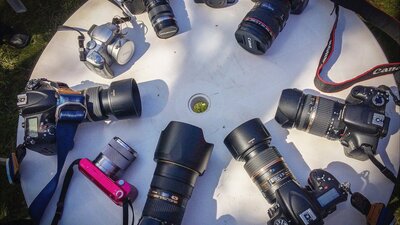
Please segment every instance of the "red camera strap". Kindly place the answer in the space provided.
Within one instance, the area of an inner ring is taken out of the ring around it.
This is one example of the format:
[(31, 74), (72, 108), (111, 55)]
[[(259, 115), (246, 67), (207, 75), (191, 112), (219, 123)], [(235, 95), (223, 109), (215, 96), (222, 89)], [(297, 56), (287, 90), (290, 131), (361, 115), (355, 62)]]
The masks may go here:
[(336, 16), (331, 33), (330, 32), (330, 37), (320, 59), (314, 80), (315, 85), (320, 91), (329, 93), (336, 92), (343, 90), (351, 86), (356, 83), (376, 77), (385, 75), (390, 74), (394, 74), (397, 85), (399, 88), (400, 82), (400, 62), (396, 62), (378, 65), (359, 75), (351, 79), (343, 81), (338, 83), (325, 80), (321, 75), (322, 72), (325, 66), (330, 59), (334, 51), (335, 45), (335, 35), (338, 22), (339, 14), (339, 5), (335, 3), (335, 7), (334, 9)]

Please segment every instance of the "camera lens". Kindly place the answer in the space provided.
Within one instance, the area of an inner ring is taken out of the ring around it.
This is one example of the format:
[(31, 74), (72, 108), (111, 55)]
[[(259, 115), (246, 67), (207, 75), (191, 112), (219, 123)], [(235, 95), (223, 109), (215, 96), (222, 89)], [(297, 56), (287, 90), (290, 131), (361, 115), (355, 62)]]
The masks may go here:
[(325, 137), (329, 139), (338, 139), (344, 128), (340, 120), (344, 105), (336, 101), (313, 95), (305, 95), (302, 91), (295, 89), (286, 89), (282, 91), (278, 107), (275, 117), (275, 119), (282, 127), (287, 128), (296, 127), (296, 128), (316, 135)]
[(117, 119), (121, 119), (130, 116), (141, 116), (141, 102), (139, 90), (137, 85), (134, 79), (126, 79), (124, 80), (116, 81), (111, 83), (109, 89), (103, 89), (101, 86), (89, 88), (83, 91), (85, 95), (85, 103), (88, 110), (88, 119), (92, 121), (97, 121), (107, 119), (109, 115), (114, 115)]
[(264, 54), (278, 35), (279, 33), (284, 27), (289, 16), (289, 12), (296, 14), (300, 14), (308, 4), (308, 0), (251, 0), (256, 3), (250, 12), (244, 18), (235, 33), (235, 37), (238, 43), (245, 49), (251, 53), (258, 55)]
[(264, 1), (259, 1), (245, 17), (242, 21), (235, 33), (236, 40), (246, 50), (254, 54), (260, 55), (265, 53), (284, 26), (288, 18), (290, 9), (290, 2), (287, 0), (262, 0)]
[(133, 42), (125, 38), (117, 38), (115, 41), (107, 46), (107, 50), (110, 55), (114, 58), (119, 65), (125, 65), (132, 57), (134, 53), (135, 48)]
[(145, 0), (145, 3), (147, 10), (149, 18), (156, 33), (159, 38), (166, 39), (173, 36), (177, 33), (179, 29), (176, 23), (176, 20), (173, 12), (167, 0)]
[(295, 181), (294, 177), (284, 161), (282, 157), (275, 147), (269, 146), (271, 139), (270, 135), (267, 129), (265, 128), (260, 119), (253, 119), (244, 123), (228, 134), (224, 141), (224, 143), (235, 159), (241, 161), (245, 161), (244, 167), (250, 177), (260, 190), (267, 201), (271, 204), (275, 202), (275, 191), (289, 181)]
[(183, 218), (186, 206), (190, 198), (198, 176), (203, 174), (207, 166), (214, 145), (208, 143), (204, 140), (203, 133), (200, 128), (184, 123), (172, 121), (161, 134), (155, 152), (154, 159), (157, 163), (146, 203), (143, 210), (142, 217), (138, 225), (156, 225), (169, 224), (180, 225)]
[(137, 157), (137, 152), (119, 138), (115, 136), (108, 144), (104, 150), (99, 154), (93, 162), (101, 171), (114, 180), (118, 179), (121, 172), (125, 170)]

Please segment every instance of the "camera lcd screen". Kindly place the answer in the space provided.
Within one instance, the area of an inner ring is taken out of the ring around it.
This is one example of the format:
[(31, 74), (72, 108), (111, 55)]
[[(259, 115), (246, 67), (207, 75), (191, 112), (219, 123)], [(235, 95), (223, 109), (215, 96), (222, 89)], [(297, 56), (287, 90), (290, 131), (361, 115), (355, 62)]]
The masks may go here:
[(27, 123), (28, 121), (28, 135), (32, 137), (38, 137), (38, 120), (35, 116), (34, 118), (28, 118)]
[(334, 200), (339, 197), (339, 193), (337, 192), (335, 188), (333, 188), (327, 192), (319, 197), (317, 199), (321, 206), (323, 207), (325, 206)]

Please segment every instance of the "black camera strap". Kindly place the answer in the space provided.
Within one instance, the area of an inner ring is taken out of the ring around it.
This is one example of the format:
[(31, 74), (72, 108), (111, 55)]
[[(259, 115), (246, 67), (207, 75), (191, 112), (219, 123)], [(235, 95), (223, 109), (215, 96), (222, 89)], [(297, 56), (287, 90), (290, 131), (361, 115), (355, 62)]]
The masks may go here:
[[(72, 179), (72, 177), (74, 173), (74, 167), (79, 164), (79, 163), (81, 159), (77, 159), (69, 166), (65, 176), (63, 184), (57, 205), (56, 211), (52, 220), (52, 221), (51, 225), (57, 225), (61, 219), (62, 217), (64, 208), (65, 200), (70, 183)], [(134, 212), (132, 202), (127, 198), (123, 203), (123, 225), (128, 225), (129, 221), (129, 212), (128, 210), (130, 206), (132, 213), (132, 223), (130, 224), (134, 225)]]
[[(341, 5), (360, 14), (364, 18), (371, 21), (372, 25), (376, 26), (388, 34), (400, 45), (400, 22), (382, 12), (363, 0), (331, 0), (336, 4), (334, 9), (336, 16), (330, 36), (326, 46), (322, 54), (319, 62), (314, 80), (314, 84), (320, 91), (329, 93), (341, 91), (349, 87), (358, 82), (389, 74), (394, 74), (394, 75), (398, 89), (400, 86), (400, 62), (395, 62), (378, 65), (359, 75), (351, 79), (338, 83), (325, 80), (321, 75), (322, 72), (325, 66), (330, 59), (334, 51), (335, 45), (335, 36), (339, 15), (339, 5)], [(381, 18), (381, 20), (378, 20), (374, 17)], [(366, 8), (369, 10), (364, 10)]]

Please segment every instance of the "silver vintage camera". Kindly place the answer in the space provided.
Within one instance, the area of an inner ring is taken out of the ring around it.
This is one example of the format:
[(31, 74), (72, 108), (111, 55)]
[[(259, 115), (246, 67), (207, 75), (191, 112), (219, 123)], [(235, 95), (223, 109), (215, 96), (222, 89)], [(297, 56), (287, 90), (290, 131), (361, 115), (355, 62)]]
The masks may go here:
[(114, 74), (111, 69), (111, 65), (115, 62), (114, 61), (120, 65), (124, 65), (132, 58), (135, 48), (133, 42), (127, 39), (121, 30), (120, 25), (122, 23), (129, 19), (129, 16), (127, 19), (123, 18), (115, 18), (112, 22), (97, 26), (98, 25), (92, 25), (88, 32), (88, 33), (91, 38), (91, 40), (87, 42), (85, 51), (86, 55), (85, 65), (91, 70), (95, 72), (101, 76), (105, 78), (110, 79), (114, 78)]

